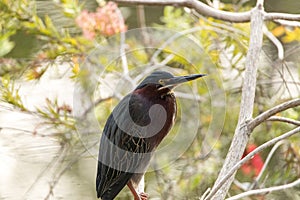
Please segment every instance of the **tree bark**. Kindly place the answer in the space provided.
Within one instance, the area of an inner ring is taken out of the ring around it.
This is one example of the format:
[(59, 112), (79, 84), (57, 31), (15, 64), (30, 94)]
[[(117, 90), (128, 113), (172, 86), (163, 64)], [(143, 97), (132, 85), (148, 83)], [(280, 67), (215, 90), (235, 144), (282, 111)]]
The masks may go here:
[[(263, 36), (264, 12), (262, 1), (258, 1), (258, 2), (255, 8), (253, 8), (251, 15), (251, 28), (249, 49), (246, 58), (244, 80), (242, 91), (242, 95), (239, 118), (238, 122), (233, 139), (228, 153), (223, 166), (221, 170), (213, 188), (210, 194), (205, 199), (213, 199), (217, 200), (224, 199), (234, 179), (235, 172), (221, 187), (218, 184), (222, 179), (229, 171), (241, 158), (246, 147), (249, 137), (251, 133), (251, 129), (249, 129), (248, 124), (251, 121), (253, 112), (254, 104), (255, 93), (256, 83), (256, 78), (257, 70), (259, 62), (259, 58), (262, 46)], [(220, 187), (220, 189), (216, 188)]]

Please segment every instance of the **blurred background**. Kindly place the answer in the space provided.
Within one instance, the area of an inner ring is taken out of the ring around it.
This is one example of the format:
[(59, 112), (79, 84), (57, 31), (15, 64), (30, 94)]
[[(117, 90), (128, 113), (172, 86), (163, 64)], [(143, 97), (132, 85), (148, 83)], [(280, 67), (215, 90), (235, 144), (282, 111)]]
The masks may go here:
[[(95, 183), (96, 167), (99, 141), (106, 119), (114, 107), (122, 97), (135, 88), (140, 81), (154, 70), (161, 69), (180, 75), (199, 73), (210, 74), (206, 79), (182, 86), (176, 89), (179, 111), (175, 126), (159, 149), (146, 176), (145, 191), (150, 194), (150, 199), (197, 199), (214, 183), (227, 152), (237, 123), (245, 59), (249, 42), (250, 23), (235, 24), (206, 17), (189, 9), (166, 6), (131, 6), (104, 1), (73, 1), (65, 0), (41, 1), (19, 0), (14, 1), (0, 0), (0, 92), (0, 199), (8, 200), (29, 199), (96, 199)], [(300, 34), (299, 23), (289, 24), (269, 21), (265, 22), (266, 30), (257, 80), (254, 116), (280, 103), (300, 96)], [(300, 178), (300, 136), (296, 135), (277, 144), (275, 154), (269, 155), (271, 147), (255, 157), (240, 169), (230, 190), (229, 195), (238, 194), (247, 189), (258, 175), (268, 155), (272, 158), (256, 187), (260, 188), (289, 183)], [(245, 155), (261, 144), (293, 128), (296, 125), (267, 121), (257, 128), (251, 136)], [(300, 4), (299, 0), (265, 0), (265, 10), (269, 12), (300, 13)], [(235, 12), (249, 11), (257, 1), (246, 0), (212, 1), (219, 9)], [(291, 189), (258, 196), (252, 196), (246, 199), (300, 199), (300, 186)], [(277, 116), (300, 120), (299, 108), (293, 108), (281, 113)], [(278, 49), (270, 39), (270, 34), (283, 44), (284, 53), (283, 58), (279, 58)], [(131, 199), (130, 191), (126, 188), (118, 195), (117, 199)]]

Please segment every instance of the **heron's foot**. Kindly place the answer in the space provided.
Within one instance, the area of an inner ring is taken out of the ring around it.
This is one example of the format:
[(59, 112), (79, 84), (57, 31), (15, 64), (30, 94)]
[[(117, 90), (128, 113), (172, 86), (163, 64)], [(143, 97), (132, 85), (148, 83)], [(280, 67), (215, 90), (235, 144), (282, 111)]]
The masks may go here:
[(139, 193), (139, 194), (136, 198), (136, 195), (134, 199), (137, 200), (148, 200), (149, 195), (147, 193), (141, 192), (143, 193)]
[(143, 200), (148, 200), (149, 195), (146, 193), (143, 192), (138, 195), (140, 195), (140, 199)]

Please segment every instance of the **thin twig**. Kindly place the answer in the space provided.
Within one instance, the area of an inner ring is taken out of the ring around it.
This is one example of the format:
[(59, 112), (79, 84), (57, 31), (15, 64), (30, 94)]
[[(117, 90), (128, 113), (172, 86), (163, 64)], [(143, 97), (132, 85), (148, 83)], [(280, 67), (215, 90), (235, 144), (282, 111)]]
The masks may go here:
[[(56, 156), (52, 158), (48, 165), (41, 171), (35, 179), (34, 181), (27, 190), (24, 195), (25, 197), (30, 192), (43, 177), (46, 173), (50, 171), (57, 163), (59, 163), (63, 156), (65, 156), (66, 152), (66, 146), (64, 145), (63, 144), (57, 153)], [(49, 195), (50, 194), (51, 192), (49, 191)]]
[[(59, 173), (57, 175), (52, 182), (51, 184), (50, 182), (50, 189), (47, 195), (44, 199), (46, 200), (50, 198), (50, 197), (53, 193), (53, 191), (59, 181), (63, 175), (64, 174), (69, 170), (70, 170), (72, 166), (80, 160), (85, 153), (89, 151), (89, 149), (95, 146), (98, 142), (99, 141), (97, 141), (93, 143), (88, 147), (87, 147), (78, 154), (71, 160), (69, 162), (67, 166)], [(65, 155), (64, 159), (66, 157)]]
[(206, 0), (207, 4), (212, 7), (213, 7), (213, 2), (212, 4), (211, 0)]
[(180, 92), (178, 92), (176, 90), (175, 95), (177, 98), (189, 99), (191, 100), (200, 102), (205, 100), (206, 98), (202, 96), (193, 94), (186, 93)]
[[(223, 31), (226, 30), (226, 31), (238, 34), (242, 36), (248, 37), (248, 33), (246, 31), (238, 29), (239, 28), (236, 28), (229, 24), (217, 22), (212, 21), (203, 16), (199, 13), (196, 12), (192, 10), (192, 13), (198, 18), (205, 21), (208, 24), (212, 25), (212, 26), (217, 28)], [(233, 39), (235, 39), (234, 36)]]
[(206, 200), (207, 200), (211, 199), (222, 186), (242, 165), (248, 161), (256, 154), (267, 148), (272, 145), (293, 135), (300, 132), (300, 127), (298, 127), (286, 133), (272, 139), (261, 145), (251, 152), (237, 163), (230, 169), (227, 173), (214, 187), (209, 194), (205, 199)]
[[(128, 75), (128, 66), (126, 54), (126, 49), (125, 51), (126, 46), (125, 39), (126, 41), (125, 31), (122, 31), (120, 34), (120, 56), (121, 58), (123, 71), (124, 75)], [(124, 21), (123, 16), (120, 10), (118, 8), (118, 16), (120, 21)]]
[(91, 105), (86, 109), (82, 115), (82, 117), (84, 117), (95, 107), (101, 103), (105, 101), (107, 101), (113, 98), (115, 96), (108, 96), (110, 97), (103, 98), (99, 98)]
[(273, 155), (278, 148), (283, 144), (287, 142), (283, 140), (284, 141), (280, 141), (275, 144), (268, 155), (261, 170), (260, 170), (259, 174), (255, 179), (251, 185), (249, 189), (250, 190), (256, 187), (257, 184), (260, 180), (266, 168), (270, 161), (273, 156)]
[(190, 29), (184, 30), (185, 31), (178, 32), (165, 41), (162, 45), (157, 48), (157, 49), (153, 54), (150, 60), (150, 63), (156, 63), (156, 59), (159, 55), (166, 47), (177, 39), (184, 36), (188, 34), (194, 33), (203, 30), (211, 30), (216, 32), (220, 34), (224, 34), (224, 30), (220, 28), (216, 27), (204, 26), (200, 26), (202, 27), (194, 27)]
[(256, 195), (261, 194), (268, 193), (276, 191), (283, 190), (294, 187), (300, 184), (300, 179), (297, 179), (296, 181), (286, 184), (278, 186), (275, 186), (267, 188), (252, 190), (236, 195), (226, 199), (227, 200), (235, 200), (252, 195)]
[(283, 60), (284, 56), (284, 49), (282, 43), (273, 35), (274, 34), (270, 32), (264, 24), (263, 29), (264, 34), (268, 37), (268, 38), (276, 47), (278, 51), (278, 58), (279, 60)]
[(137, 8), (137, 14), (138, 24), (140, 28), (145, 28), (147, 27), (146, 24), (145, 12), (144, 7), (143, 5), (138, 5)]
[(294, 99), (283, 103), (276, 106), (262, 113), (256, 117), (250, 122), (248, 126), (250, 130), (252, 130), (264, 121), (268, 119), (270, 117), (278, 113), (288, 109), (291, 108), (296, 107), (300, 105), (300, 98), (296, 99)]
[(199, 31), (203, 29), (203, 27), (195, 27), (193, 28), (179, 32), (175, 34), (163, 43), (153, 54), (150, 60), (150, 63), (156, 63), (156, 59), (158, 56), (167, 46), (168, 45), (178, 38), (179, 38), (187, 34), (188, 34)]
[(298, 126), (300, 126), (300, 121), (288, 118), (276, 116), (273, 116), (269, 118), (268, 117), (267, 121), (276, 121), (292, 124)]
[[(298, 79), (298, 75), (297, 78), (295, 78), (295, 74), (294, 70), (293, 73), (290, 68), (287, 63), (288, 62), (283, 62), (283, 66), (286, 70), (288, 72), (288, 76), (289, 75), (292, 82), (296, 83)], [(295, 89), (297, 90), (298, 95), (300, 92), (300, 87), (299, 89), (298, 85), (295, 85), (296, 88)], [(288, 86), (287, 80), (284, 80), (284, 81), (286, 85), (287, 88)], [(293, 97), (293, 93), (296, 92), (296, 91), (294, 91), (291, 93), (291, 97)], [(296, 97), (298, 97), (297, 95)]]
[(15, 131), (19, 131), (25, 133), (29, 133), (33, 135), (34, 134), (36, 134), (36, 132), (31, 130), (27, 130), (19, 128), (12, 127), (0, 126), (0, 131), (4, 129), (14, 130)]
[[(145, 45), (146, 46), (149, 44), (150, 38), (146, 30), (146, 25), (145, 10), (143, 5), (138, 5), (137, 8), (137, 17), (139, 26), (141, 29), (142, 36), (143, 40), (143, 42)], [(143, 175), (137, 187), (137, 191), (140, 193), (144, 193), (145, 187), (145, 180), (144, 175)]]
[(207, 188), (207, 189), (200, 198), (199, 200), (204, 200), (204, 199), (208, 194), (210, 192), (211, 188)]

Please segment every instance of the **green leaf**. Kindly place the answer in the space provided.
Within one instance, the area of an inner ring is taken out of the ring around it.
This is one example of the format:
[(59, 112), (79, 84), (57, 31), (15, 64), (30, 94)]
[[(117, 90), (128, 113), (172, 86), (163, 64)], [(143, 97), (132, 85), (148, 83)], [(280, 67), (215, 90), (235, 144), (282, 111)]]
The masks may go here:
[(16, 44), (8, 39), (4, 39), (0, 38), (0, 57), (1, 57), (7, 54), (14, 48), (15, 45)]

